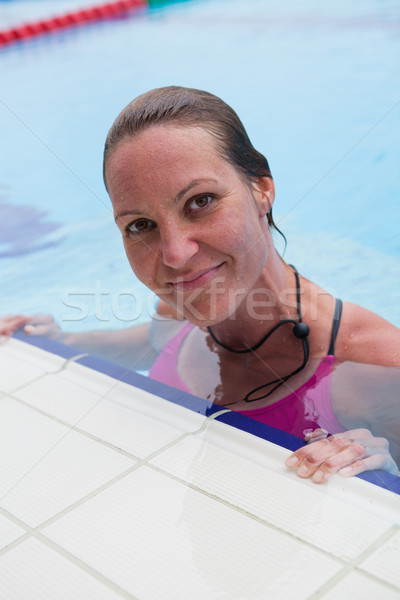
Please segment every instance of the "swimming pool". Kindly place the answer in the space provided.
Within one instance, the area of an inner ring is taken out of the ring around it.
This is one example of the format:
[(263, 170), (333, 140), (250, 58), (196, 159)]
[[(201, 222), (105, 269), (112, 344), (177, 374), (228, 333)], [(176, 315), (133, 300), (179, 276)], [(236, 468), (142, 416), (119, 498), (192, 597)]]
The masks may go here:
[[(0, 236), (0, 313), (51, 312), (66, 330), (127, 326), (148, 319), (154, 300), (131, 273), (101, 179), (102, 148), (107, 131), (116, 114), (131, 98), (152, 87), (173, 84), (204, 88), (222, 97), (239, 113), (256, 148), (267, 155), (278, 188), (274, 215), (289, 242), (285, 257), (304, 274), (338, 296), (357, 302), (400, 325), (398, 202), (400, 148), (397, 134), (400, 114), (400, 23), (397, 2), (372, 0), (351, 3), (340, 1), (328, 6), (311, 0), (299, 4), (291, 0), (280, 6), (268, 0), (200, 0), (170, 6), (37, 39), (0, 50), (2, 85), (0, 108), (2, 128), (0, 198), (1, 231)], [(21, 15), (43, 16), (50, 3), (14, 1), (0, 4), (7, 24)], [(57, 10), (77, 4), (68, 1), (57, 4)]]

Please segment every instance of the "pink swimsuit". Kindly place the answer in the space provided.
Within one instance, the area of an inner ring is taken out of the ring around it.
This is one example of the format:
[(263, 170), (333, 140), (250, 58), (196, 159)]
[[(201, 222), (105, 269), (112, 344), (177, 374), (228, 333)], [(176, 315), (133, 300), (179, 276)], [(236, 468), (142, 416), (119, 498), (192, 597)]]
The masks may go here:
[[(325, 429), (330, 433), (337, 433), (345, 431), (344, 427), (338, 422), (332, 408), (330, 400), (330, 382), (333, 369), (334, 357), (333, 353), (324, 357), (313, 375), (298, 389), (273, 404), (257, 409), (236, 411), (251, 418), (302, 438), (308, 432), (320, 427)], [(189, 322), (166, 344), (150, 370), (150, 377), (168, 385), (187, 392), (192, 393), (179, 376), (177, 368), (178, 354), (184, 339), (195, 325)]]

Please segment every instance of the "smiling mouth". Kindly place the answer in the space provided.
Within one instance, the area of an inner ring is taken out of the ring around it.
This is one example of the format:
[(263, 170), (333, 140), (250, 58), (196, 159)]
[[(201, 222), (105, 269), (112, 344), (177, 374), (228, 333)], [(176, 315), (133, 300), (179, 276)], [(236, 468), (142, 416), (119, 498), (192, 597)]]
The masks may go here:
[(218, 265), (200, 273), (199, 274), (189, 275), (186, 278), (183, 276), (175, 281), (169, 282), (168, 285), (178, 290), (183, 290), (185, 291), (197, 288), (205, 285), (212, 279), (213, 279), (221, 267), (223, 263)]

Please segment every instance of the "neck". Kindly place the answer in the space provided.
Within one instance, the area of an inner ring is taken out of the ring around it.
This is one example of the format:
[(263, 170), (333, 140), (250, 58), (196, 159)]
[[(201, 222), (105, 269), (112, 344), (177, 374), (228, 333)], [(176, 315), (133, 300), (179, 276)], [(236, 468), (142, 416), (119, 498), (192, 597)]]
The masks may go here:
[[(222, 343), (233, 348), (242, 349), (254, 346), (260, 339), (260, 334), (269, 330), (286, 319), (298, 320), (298, 314), (296, 298), (296, 282), (293, 268), (286, 264), (276, 252), (269, 255), (267, 264), (264, 268), (259, 279), (249, 294), (243, 299), (232, 316), (212, 326), (212, 332)], [(280, 336), (276, 336), (276, 342), (278, 345)]]
[[(257, 343), (250, 345), (246, 343), (246, 348), (238, 349), (226, 344), (216, 337), (209, 326), (208, 329), (209, 333), (217, 345), (234, 354), (254, 353), (265, 344), (278, 329), (289, 324), (293, 325), (292, 331), (295, 337), (301, 339), (303, 350), (303, 359), (301, 364), (289, 373), (283, 376), (279, 376), (264, 384), (255, 388), (248, 393), (242, 401), (253, 402), (269, 397), (278, 388), (292, 377), (304, 369), (308, 363), (310, 350), (308, 338), (310, 331), (308, 325), (302, 321), (300, 290), (300, 281), (298, 273), (296, 269), (292, 267), (295, 279), (295, 293), (296, 299), (297, 319), (290, 318), (279, 321), (271, 328), (263, 336)], [(225, 404), (236, 404), (236, 399), (235, 401)], [(260, 358), (256, 355), (258, 360)]]

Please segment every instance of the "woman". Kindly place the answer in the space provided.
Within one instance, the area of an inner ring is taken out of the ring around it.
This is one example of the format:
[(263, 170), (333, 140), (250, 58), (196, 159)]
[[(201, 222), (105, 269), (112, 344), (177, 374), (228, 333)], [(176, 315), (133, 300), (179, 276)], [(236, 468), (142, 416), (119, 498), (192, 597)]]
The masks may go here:
[[(273, 242), (274, 223), (272, 213), (275, 191), (267, 159), (254, 149), (236, 113), (220, 99), (203, 91), (176, 87), (155, 89), (133, 100), (116, 119), (107, 136), (104, 155), (104, 181), (113, 205), (115, 220), (121, 232), (127, 256), (135, 275), (163, 300), (158, 311), (166, 318), (141, 331), (135, 342), (133, 330), (103, 334), (81, 334), (81, 340), (65, 337), (64, 342), (89, 351), (98, 343), (105, 348), (136, 349), (158, 355), (149, 375), (155, 378), (301, 436), (312, 443), (295, 452), (285, 463), (300, 475), (321, 483), (337, 472), (351, 476), (367, 469), (379, 468), (399, 473), (385, 439), (375, 437), (366, 429), (355, 429), (351, 424), (370, 425), (364, 414), (362, 419), (342, 387), (330, 385), (333, 369), (352, 363), (362, 366), (372, 365), (373, 377), (380, 379), (379, 372), (400, 365), (399, 330), (380, 317), (356, 305), (335, 300), (319, 286), (303, 278), (278, 255)], [(392, 431), (397, 401), (388, 419), (389, 436), (397, 452), (398, 430)], [(40, 332), (55, 336), (55, 325), (51, 320)], [(170, 318), (180, 316), (185, 322)]]

